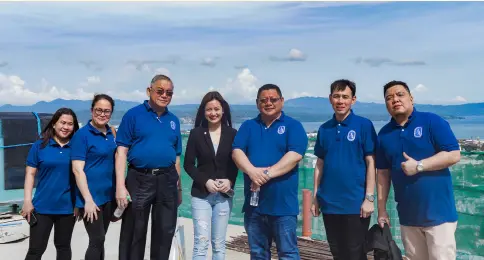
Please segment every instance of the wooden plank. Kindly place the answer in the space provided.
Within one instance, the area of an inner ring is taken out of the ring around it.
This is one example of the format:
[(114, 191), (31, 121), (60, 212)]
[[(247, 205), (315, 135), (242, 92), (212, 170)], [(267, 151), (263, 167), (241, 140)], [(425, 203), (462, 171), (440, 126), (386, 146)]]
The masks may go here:
[[(327, 260), (333, 259), (328, 243), (325, 241), (314, 240), (310, 240), (302, 238), (298, 238), (298, 246), (300, 253), (301, 260), (314, 260), (316, 259)], [(235, 237), (231, 237), (231, 241), (227, 242), (226, 248), (231, 250), (245, 253), (250, 254), (249, 243), (248, 245), (247, 235), (242, 235)], [(271, 259), (278, 259), (277, 254), (277, 250), (274, 242), (271, 248)], [(373, 260), (372, 254), (368, 254), (366, 259)]]

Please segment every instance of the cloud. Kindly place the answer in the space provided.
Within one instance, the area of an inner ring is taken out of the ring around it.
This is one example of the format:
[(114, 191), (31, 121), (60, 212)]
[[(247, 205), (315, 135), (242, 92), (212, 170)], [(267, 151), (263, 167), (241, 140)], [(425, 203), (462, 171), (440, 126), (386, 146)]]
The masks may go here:
[(86, 69), (96, 72), (99, 72), (103, 70), (101, 64), (95, 61), (87, 60), (82, 60), (78, 62), (83, 65)]
[(87, 78), (87, 82), (90, 84), (97, 84), (101, 82), (99, 81), (101, 81), (99, 76), (91, 76)]
[(29, 105), (41, 101), (51, 101), (58, 98), (71, 99), (88, 99), (92, 98), (93, 93), (87, 93), (81, 88), (76, 89), (73, 93), (68, 91), (49, 84), (47, 80), (42, 79), (41, 86), (42, 86), (41, 91), (37, 92), (31, 90), (25, 86), (26, 82), (18, 76), (14, 75), (8, 75), (0, 74), (0, 102), (4, 104), (25, 105)]
[(258, 79), (248, 68), (244, 68), (237, 74), (236, 79), (228, 78), (225, 86), (220, 88), (211, 87), (212, 90), (217, 90), (227, 99), (229, 103), (239, 103), (248, 101), (252, 101), (256, 99), (258, 88)]
[(201, 63), (202, 66), (215, 67), (218, 59), (218, 57), (207, 57), (203, 59)]
[(5, 61), (0, 61), (0, 68), (8, 66), (9, 63)]
[(177, 65), (181, 58), (177, 56), (173, 56), (163, 60), (129, 60), (126, 62), (127, 66), (135, 69), (139, 71), (150, 71), (150, 65), (163, 64)]
[[(146, 98), (146, 93), (140, 90), (128, 91), (111, 90), (107, 91), (96, 89), (96, 91), (86, 91), (82, 86), (71, 91), (53, 85), (44, 78), (41, 79), (39, 91), (34, 91), (28, 88), (26, 83), (23, 79), (16, 75), (5, 75), (0, 73), (0, 104), (23, 105), (31, 105), (40, 101), (51, 101), (55, 99), (78, 100), (88, 100), (92, 99), (93, 95), (101, 91), (111, 96), (116, 99), (131, 101), (140, 101)], [(100, 82), (99, 77), (89, 77), (92, 82)], [(187, 91), (182, 91), (182, 96), (187, 95)]]
[[(79, 86), (84, 87), (89, 87), (99, 85), (99, 84), (101, 81), (100, 77), (98, 76), (90, 76), (86, 78), (86, 80), (80, 83)], [(42, 79), (42, 82), (46, 81), (44, 80), (46, 79)], [(47, 85), (43, 83), (42, 83), (42, 85)]]
[(293, 49), (290, 50), (287, 57), (281, 57), (271, 56), (268, 58), (272, 61), (277, 62), (287, 62), (304, 61), (308, 58), (307, 57), (303, 52), (298, 49), (293, 48)]
[(467, 99), (461, 96), (457, 96), (452, 100), (455, 102), (467, 102)]
[(420, 66), (427, 65), (425, 61), (414, 60), (406, 61), (401, 61), (393, 60), (389, 58), (381, 58), (377, 57), (371, 58), (366, 58), (358, 57), (353, 61), (357, 64), (363, 64), (367, 65), (371, 67), (379, 67), (383, 65), (398, 66)]
[(314, 96), (310, 93), (306, 92), (299, 92), (293, 91), (295, 92), (292, 92), (291, 98), (296, 98), (303, 97)]
[(429, 90), (426, 86), (422, 84), (419, 84), (411, 91), (416, 92), (425, 92)]
[(156, 69), (155, 68), (154, 72), (156, 75), (160, 74), (170, 77), (170, 71), (167, 69), (163, 67), (160, 67)]
[(234, 69), (241, 70), (249, 67), (247, 66), (249, 65), (236, 65), (235, 64)]

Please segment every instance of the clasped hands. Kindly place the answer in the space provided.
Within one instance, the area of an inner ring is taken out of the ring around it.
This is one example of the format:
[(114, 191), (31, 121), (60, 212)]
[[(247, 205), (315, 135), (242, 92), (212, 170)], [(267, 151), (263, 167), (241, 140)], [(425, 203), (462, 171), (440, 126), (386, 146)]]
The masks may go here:
[(261, 187), (263, 185), (267, 183), (271, 178), (269, 175), (264, 173), (265, 170), (269, 170), (271, 168), (269, 167), (254, 167), (253, 169), (247, 172), (247, 174), (252, 181), (251, 190), (254, 191)]
[(214, 193), (219, 192), (226, 193), (230, 190), (232, 185), (231, 184), (230, 180), (226, 179), (214, 179), (216, 180), (208, 179), (205, 185), (207, 189), (210, 193)]

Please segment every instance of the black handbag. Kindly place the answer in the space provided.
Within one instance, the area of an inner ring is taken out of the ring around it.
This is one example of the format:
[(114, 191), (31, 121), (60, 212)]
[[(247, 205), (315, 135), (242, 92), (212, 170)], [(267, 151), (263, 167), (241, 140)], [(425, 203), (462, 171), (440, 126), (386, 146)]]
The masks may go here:
[(382, 229), (379, 224), (376, 224), (368, 231), (366, 239), (365, 248), (366, 252), (373, 251), (373, 255), (375, 260), (403, 260), (401, 251), (393, 239), (389, 226), (385, 223)]

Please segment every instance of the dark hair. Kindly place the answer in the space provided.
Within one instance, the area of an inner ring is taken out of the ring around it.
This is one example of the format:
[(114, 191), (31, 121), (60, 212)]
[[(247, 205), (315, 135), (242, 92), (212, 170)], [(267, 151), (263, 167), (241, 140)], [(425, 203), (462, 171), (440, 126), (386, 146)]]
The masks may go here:
[(222, 125), (226, 125), (232, 127), (230, 108), (229, 104), (228, 104), (219, 92), (215, 91), (211, 91), (206, 94), (202, 99), (201, 103), (198, 109), (195, 121), (195, 123), (194, 127), (202, 126), (203, 127), (208, 127), (208, 121), (205, 117), (205, 108), (208, 102), (215, 100), (219, 101), (222, 107), (223, 112), (221, 120)]
[(43, 148), (48, 144), (49, 140), (55, 136), (55, 133), (54, 126), (58, 121), (62, 115), (71, 115), (73, 118), (73, 124), (74, 128), (73, 131), (68, 138), (71, 139), (74, 134), (79, 128), (77, 117), (73, 110), (69, 108), (59, 108), (54, 114), (49, 122), (44, 129), (41, 134), (43, 142), (41, 147)]
[(91, 109), (93, 109), (96, 103), (101, 100), (107, 100), (111, 105), (113, 111), (114, 109), (115, 103), (113, 99), (113, 98), (106, 94), (96, 94), (93, 99), (92, 102)]
[(282, 97), (282, 93), (280, 89), (277, 85), (273, 84), (266, 84), (259, 88), (257, 95), (257, 99), (259, 99), (259, 97), (262, 91), (269, 90), (276, 90), (276, 91), (280, 97)]
[(336, 91), (343, 91), (347, 88), (346, 87), (350, 88), (351, 92), (352, 92), (352, 96), (355, 96), (356, 92), (356, 87), (355, 83), (349, 80), (345, 79), (340, 79), (333, 82), (330, 87), (331, 91), (331, 95), (332, 94)]
[(164, 80), (168, 81), (173, 84), (172, 80), (167, 76), (162, 74), (157, 74), (159, 75), (156, 75), (152, 78), (151, 83), (152, 84), (153, 84), (158, 81), (160, 80)]
[(393, 80), (384, 85), (383, 89), (383, 93), (385, 96), (385, 94), (388, 89), (397, 85), (401, 85), (402, 86), (406, 89), (409, 94), (411, 93), (409, 88), (407, 84), (405, 82), (401, 81), (397, 81)]

